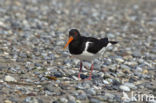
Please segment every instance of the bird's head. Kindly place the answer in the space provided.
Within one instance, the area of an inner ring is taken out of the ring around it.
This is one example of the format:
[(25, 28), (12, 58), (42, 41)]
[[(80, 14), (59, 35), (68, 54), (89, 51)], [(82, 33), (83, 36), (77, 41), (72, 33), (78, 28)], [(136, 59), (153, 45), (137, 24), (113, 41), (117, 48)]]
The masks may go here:
[(80, 37), (80, 33), (79, 32), (77, 29), (71, 29), (69, 32), (69, 37), (68, 41), (64, 47), (65, 48), (74, 40)]

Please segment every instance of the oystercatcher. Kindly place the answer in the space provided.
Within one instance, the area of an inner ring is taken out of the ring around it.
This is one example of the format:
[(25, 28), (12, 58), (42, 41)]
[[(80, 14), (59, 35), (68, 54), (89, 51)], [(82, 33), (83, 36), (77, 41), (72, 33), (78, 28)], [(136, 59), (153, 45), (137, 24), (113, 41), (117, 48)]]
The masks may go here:
[(71, 29), (69, 32), (69, 39), (64, 48), (66, 48), (69, 44), (69, 51), (72, 55), (72, 56), (77, 58), (80, 59), (80, 69), (78, 74), (78, 78), (80, 79), (80, 75), (82, 70), (82, 64), (83, 66), (82, 62), (83, 60), (90, 61), (92, 62), (91, 68), (90, 68), (91, 70), (89, 74), (89, 76), (88, 80), (91, 80), (92, 76), (93, 67), (93, 60), (98, 57), (102, 55), (104, 52), (106, 48), (107, 47), (113, 44), (115, 44), (118, 42), (114, 41), (109, 41), (108, 38), (104, 38), (98, 39), (91, 37), (89, 37), (81, 36), (78, 30), (76, 29)]

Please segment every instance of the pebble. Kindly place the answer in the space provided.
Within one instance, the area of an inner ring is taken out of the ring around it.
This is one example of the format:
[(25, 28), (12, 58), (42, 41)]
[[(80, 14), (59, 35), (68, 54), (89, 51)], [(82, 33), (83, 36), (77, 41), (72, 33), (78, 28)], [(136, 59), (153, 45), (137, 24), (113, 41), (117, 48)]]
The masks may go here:
[(123, 91), (129, 92), (130, 90), (131, 89), (127, 86), (123, 85), (122, 84), (119, 88)]
[(148, 102), (149, 103), (156, 103), (156, 100), (153, 100), (153, 99)]
[(110, 93), (105, 93), (104, 97), (104, 101), (105, 100), (113, 99), (114, 97), (114, 95)]
[(76, 96), (77, 99), (82, 100), (86, 100), (87, 98), (87, 94), (83, 91), (79, 91), (79, 92)]
[(74, 96), (70, 95), (68, 95), (68, 98), (70, 102), (75, 102), (76, 100)]
[(96, 95), (96, 90), (95, 92), (94, 88), (89, 88), (91, 89), (88, 89), (86, 93), (90, 95)]
[(74, 80), (78, 80), (80, 79), (76, 76), (72, 76), (72, 77)]
[(112, 83), (112, 85), (118, 86), (121, 85), (120, 81), (114, 79)]
[(7, 75), (6, 77), (5, 75), (4, 81), (9, 82), (16, 82), (17, 80), (13, 77), (9, 75)]
[(100, 103), (103, 102), (97, 99), (91, 98), (90, 101), (90, 103)]
[(44, 87), (44, 90), (49, 90), (47, 91), (54, 92), (55, 91), (54, 84), (48, 84), (42, 87)]
[(127, 69), (130, 70), (131, 68), (129, 66), (122, 64), (119, 66), (123, 69)]
[(70, 101), (69, 99), (68, 103), (76, 103), (76, 101)]
[(135, 57), (141, 57), (142, 56), (141, 52), (137, 50), (138, 51), (134, 51), (132, 55)]
[(124, 85), (130, 88), (135, 90), (136, 89), (138, 88), (132, 83), (127, 83), (129, 82), (125, 83), (124, 84)]
[(57, 71), (58, 72), (54, 72), (54, 76), (58, 78), (62, 77), (63, 75), (61, 72)]
[(9, 100), (5, 100), (4, 103), (11, 103), (13, 102)]
[(111, 84), (106, 80), (103, 80), (103, 83), (107, 85), (107, 84)]
[(26, 97), (24, 101), (24, 103), (43, 103), (43, 101), (34, 97)]
[(142, 72), (143, 70), (141, 67), (137, 66), (136, 69), (137, 72)]
[(115, 58), (116, 61), (120, 63), (123, 63), (124, 61), (124, 59), (120, 58)]
[(124, 65), (125, 64), (126, 65), (133, 66), (134, 67), (138, 65), (139, 64), (135, 61), (125, 61)]
[(59, 101), (62, 103), (67, 103), (68, 101), (68, 99), (67, 99), (63, 97), (62, 98), (61, 97)]

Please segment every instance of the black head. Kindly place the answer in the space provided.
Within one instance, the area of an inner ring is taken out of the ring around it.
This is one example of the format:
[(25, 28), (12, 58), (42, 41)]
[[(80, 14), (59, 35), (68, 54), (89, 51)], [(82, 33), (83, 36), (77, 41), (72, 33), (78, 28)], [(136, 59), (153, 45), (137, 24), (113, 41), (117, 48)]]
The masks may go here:
[(80, 34), (78, 30), (76, 29), (71, 29), (69, 32), (69, 37), (71, 37), (71, 36), (75, 39), (80, 36)]
[(64, 48), (65, 48), (74, 40), (79, 38), (80, 36), (80, 34), (78, 30), (76, 29), (71, 29), (69, 32), (69, 39), (66, 44)]

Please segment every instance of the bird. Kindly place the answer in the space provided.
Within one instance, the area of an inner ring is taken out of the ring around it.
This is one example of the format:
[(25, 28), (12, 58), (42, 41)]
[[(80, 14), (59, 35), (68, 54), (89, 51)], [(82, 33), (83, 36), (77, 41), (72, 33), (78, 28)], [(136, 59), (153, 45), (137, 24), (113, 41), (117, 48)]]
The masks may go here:
[(69, 32), (69, 38), (65, 46), (64, 45), (64, 49), (68, 47), (70, 54), (74, 57), (80, 60), (80, 67), (78, 75), (78, 78), (81, 79), (80, 75), (82, 71), (83, 61), (88, 61), (92, 63), (90, 64), (92, 64), (90, 68), (89, 77), (88, 76), (87, 80), (91, 80), (92, 78), (92, 73), (94, 66), (94, 62), (92, 61), (96, 58), (100, 57), (104, 52), (106, 48), (119, 42), (115, 41), (109, 41), (107, 37), (99, 39), (92, 37), (90, 37), (82, 36), (78, 30), (76, 29), (71, 29)]

